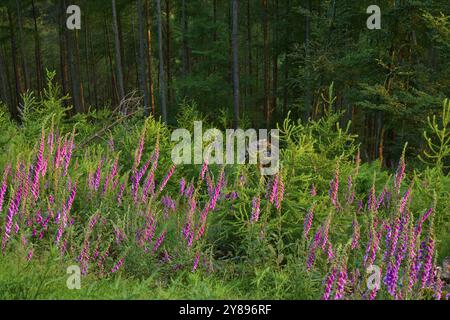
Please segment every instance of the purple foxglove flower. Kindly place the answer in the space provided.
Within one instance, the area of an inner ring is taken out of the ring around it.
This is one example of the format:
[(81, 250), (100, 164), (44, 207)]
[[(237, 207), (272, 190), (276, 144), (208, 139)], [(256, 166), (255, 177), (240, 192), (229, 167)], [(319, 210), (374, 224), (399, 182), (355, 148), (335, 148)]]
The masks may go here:
[(284, 193), (285, 189), (283, 180), (281, 176), (280, 175), (277, 191), (277, 195), (275, 199), (275, 204), (277, 209), (279, 210), (281, 206), (282, 200), (283, 202)]
[(254, 197), (252, 201), (252, 214), (250, 222), (252, 224), (258, 221), (259, 220), (260, 212), (260, 197)]
[(355, 217), (352, 223), (353, 229), (353, 234), (352, 238), (351, 249), (354, 249), (358, 247), (359, 246), (360, 232), (360, 227), (356, 218), (357, 217)]
[(31, 260), (33, 256), (33, 250), (31, 247), (30, 250), (28, 252), (27, 257), (27, 261), (31, 261)]
[(315, 205), (313, 205), (305, 216), (304, 221), (304, 230), (303, 234), (306, 239), (308, 239), (308, 235), (310, 231), (312, 224), (314, 216)]
[(122, 183), (118, 194), (117, 196), (117, 200), (119, 207), (122, 203), (122, 199), (125, 187), (125, 183)]
[(378, 290), (379, 289), (375, 288), (370, 292), (369, 298), (368, 296), (368, 300), (373, 300), (375, 299), (378, 292)]
[(20, 187), (15, 194), (12, 201), (11, 201), (5, 221), (5, 229), (3, 238), (2, 243), (2, 253), (5, 250), (7, 241), (9, 240), (13, 223), (13, 217), (18, 213), (19, 207), (22, 197), (22, 190)]
[(434, 243), (434, 239), (431, 237), (429, 237), (427, 242), (426, 243), (426, 248), (424, 254), (424, 267), (422, 277), (422, 288), (424, 288), (428, 286), (430, 280), (432, 267), (433, 267), (433, 263)]
[(135, 170), (139, 166), (141, 159), (143, 151), (145, 138), (145, 131), (143, 130), (140, 136), (138, 148), (136, 149), (135, 154), (134, 162), (133, 167)]
[(200, 255), (198, 252), (195, 258), (194, 263), (192, 270), (193, 273), (197, 268), (199, 262), (200, 256)]
[(333, 285), (334, 284), (337, 272), (336, 268), (333, 268), (331, 272), (327, 278), (324, 293), (322, 299), (323, 300), (329, 300), (329, 296), (330, 297)]
[(400, 213), (403, 213), (409, 198), (411, 193), (411, 188), (409, 188), (403, 197), (401, 203), (399, 210)]
[(200, 180), (203, 180), (205, 176), (205, 174), (208, 168), (208, 161), (204, 161), (200, 174)]
[(331, 223), (331, 219), (329, 218), (328, 218), (323, 227), (322, 238), (321, 247), (324, 252), (327, 244), (329, 240), (329, 232)]
[(339, 167), (337, 167), (336, 170), (334, 178), (330, 181), (330, 185), (329, 194), (332, 204), (337, 208), (339, 207), (338, 199), (339, 181)]
[(69, 142), (66, 153), (64, 155), (64, 175), (68, 174), (67, 173), (68, 168), (74, 147), (74, 135), (72, 134), (70, 139)]
[(363, 209), (363, 201), (361, 200), (358, 201), (357, 214), (360, 214)]
[(121, 266), (122, 266), (124, 262), (124, 258), (121, 258), (111, 270), (111, 273), (114, 273), (118, 271)]
[(100, 161), (97, 167), (97, 168), (93, 182), (93, 188), (96, 192), (98, 189), (100, 184), (101, 174), (101, 169), (102, 161)]
[(168, 182), (170, 178), (173, 174), (175, 170), (176, 166), (176, 164), (174, 164), (169, 170), (166, 176), (162, 182), (160, 187), (159, 189), (160, 193), (164, 188)]
[(277, 174), (274, 178), (273, 183), (271, 187), (270, 199), (270, 203), (273, 203), (277, 195), (278, 191), (278, 189), (279, 175)]
[(186, 187), (186, 181), (183, 177), (180, 181), (180, 194), (183, 195)]
[(9, 164), (5, 169), (4, 172), (2, 185), (0, 191), (0, 212), (2, 211), (3, 207), (4, 198), (7, 188), (7, 181), (10, 169), (10, 168)]
[(165, 237), (167, 231), (165, 229), (161, 234), (159, 238), (157, 240), (153, 248), (153, 253), (157, 253), (156, 252), (162, 243)]
[(328, 247), (327, 252), (328, 262), (332, 262), (334, 258), (334, 255), (332, 247), (332, 244), (329, 240), (328, 242)]
[(317, 195), (317, 193), (316, 188), (314, 184), (312, 184), (311, 187), (310, 191), (310, 195), (313, 197)]
[(213, 211), (214, 209), (217, 201), (220, 195), (220, 193), (224, 183), (224, 171), (222, 170), (215, 188), (214, 193), (211, 199), (210, 203), (210, 207)]
[(385, 196), (387, 191), (386, 188), (383, 188), (382, 192), (379, 197), (377, 201), (376, 208), (377, 212), (378, 211), (381, 205), (384, 201)]
[(339, 300), (343, 298), (345, 289), (345, 285), (347, 281), (347, 269), (345, 263), (340, 270), (337, 282), (337, 287), (334, 298), (335, 300)]

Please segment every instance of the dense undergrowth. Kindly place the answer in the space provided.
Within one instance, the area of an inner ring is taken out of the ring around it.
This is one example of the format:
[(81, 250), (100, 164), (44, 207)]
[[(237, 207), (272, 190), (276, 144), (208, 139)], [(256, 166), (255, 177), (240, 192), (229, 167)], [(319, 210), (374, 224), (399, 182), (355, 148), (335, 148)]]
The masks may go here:
[[(170, 156), (173, 145), (170, 139), (170, 128), (151, 118), (144, 119), (139, 109), (132, 113), (100, 111), (68, 117), (57, 87), (53, 86), (50, 75), (44, 97), (24, 96), (21, 124), (11, 121), (6, 112), (2, 112), (0, 122), (3, 178), (0, 193), (0, 229), (2, 253), (0, 257), (0, 299), (80, 298), (155, 299), (177, 298), (200, 299), (445, 299), (448, 291), (439, 267), (443, 258), (450, 255), (450, 223), (448, 162), (450, 151), (448, 126), (450, 118), (448, 102), (444, 103), (443, 114), (430, 119), (430, 129), (423, 137), (428, 146), (420, 159), (399, 159), (398, 167), (392, 172), (376, 163), (361, 163), (356, 136), (351, 134), (351, 124), (344, 128), (339, 127), (340, 114), (329, 112), (322, 119), (305, 124), (287, 119), (280, 126), (281, 139), (280, 172), (272, 177), (262, 176), (256, 165), (173, 165)], [(190, 128), (194, 120), (205, 119), (192, 105), (185, 105), (178, 121), (178, 127)], [(67, 266), (79, 265), (82, 275), (81, 290), (69, 290), (66, 285)], [(372, 264), (378, 266), (382, 272), (380, 290), (367, 287)], [(227, 120), (206, 122), (212, 127), (225, 128)]]

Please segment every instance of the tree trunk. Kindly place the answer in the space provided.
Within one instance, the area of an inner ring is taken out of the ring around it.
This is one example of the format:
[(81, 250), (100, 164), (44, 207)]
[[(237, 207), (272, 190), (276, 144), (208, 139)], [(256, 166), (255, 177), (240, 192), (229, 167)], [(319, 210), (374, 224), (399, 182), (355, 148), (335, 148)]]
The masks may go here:
[(19, 40), (19, 46), (22, 63), (25, 79), (25, 92), (26, 90), (31, 89), (30, 84), (30, 77), (29, 73), (28, 66), (25, 54), (23, 28), (22, 16), (21, 11), (19, 0), (16, 0), (16, 5), (18, 22)]
[(239, 122), (239, 62), (238, 57), (239, 59), (238, 52), (238, 0), (232, 0), (232, 43), (233, 57), (233, 61), (232, 65), (233, 65), (232, 71), (233, 79), (233, 94), (234, 116), (234, 125), (235, 130), (238, 126)]
[(80, 88), (78, 75), (75, 64), (76, 64), (76, 58), (75, 54), (76, 48), (76, 38), (74, 42), (69, 33), (67, 33), (67, 57), (69, 65), (69, 76), (71, 85), (72, 93), (71, 91), (72, 101), (73, 105), (76, 112), (82, 112), (82, 106), (80, 98)]
[(165, 82), (164, 61), (163, 48), (162, 42), (163, 40), (162, 33), (162, 28), (161, 5), (161, 0), (156, 0), (157, 2), (158, 29), (158, 38), (159, 60), (159, 84), (160, 98), (162, 117), (163, 122), (166, 124), (167, 120), (166, 93)]
[[(247, 36), (248, 56), (248, 73), (249, 79), (252, 79), (253, 72), (252, 71), (252, 67), (253, 63), (252, 58), (252, 42), (251, 21), (251, 8), (250, 1), (252, 0), (247, 0)], [(252, 99), (253, 89), (252, 82), (250, 80), (247, 86), (248, 90), (248, 94)]]
[(106, 44), (105, 48), (109, 63), (111, 76), (111, 89), (112, 89), (111, 93), (113, 105), (115, 101), (117, 105), (119, 104), (121, 100), (118, 88), (117, 81), (113, 65), (113, 61), (111, 52), (110, 48), (109, 31), (108, 33), (109, 28), (107, 24), (107, 20), (105, 16), (104, 20), (105, 30), (104, 35), (105, 33), (105, 44)]
[(148, 65), (148, 78), (149, 86), (150, 100), (149, 102), (151, 106), (152, 114), (155, 115), (155, 109), (154, 86), (152, 73), (153, 73), (152, 65), (153, 61), (152, 50), (152, 20), (151, 5), (150, 0), (146, 0), (146, 9), (147, 31), (147, 43), (148, 53), (147, 57), (148, 61), (147, 67)]
[(166, 26), (166, 59), (165, 57), (167, 72), (167, 102), (170, 104), (172, 100), (171, 87), (172, 79), (171, 81), (172, 76), (171, 71), (171, 33), (170, 22), (171, 8), (171, 4), (170, 0), (165, 0), (166, 8), (166, 22), (165, 20)]
[(2, 53), (0, 51), (0, 101), (6, 103), (8, 103), (9, 97), (7, 85), (7, 78), (5, 81), (5, 77), (6, 71), (5, 72), (6, 67), (6, 64), (3, 57)]
[(34, 24), (34, 31), (35, 47), (36, 79), (37, 88), (39, 92), (43, 89), (44, 81), (44, 75), (42, 63), (41, 51), (40, 44), (40, 40), (37, 22), (37, 15), (34, 0), (31, 1), (32, 7), (33, 16)]
[(310, 15), (311, 17), (311, 0), (308, 0), (308, 12), (306, 16), (305, 37), (305, 44), (306, 68), (307, 72), (306, 76), (305, 101), (305, 120), (307, 120), (311, 111), (312, 106), (311, 87), (310, 80), (309, 65), (308, 67), (309, 59), (309, 46), (310, 38), (311, 20)]
[(74, 70), (75, 70), (77, 85), (79, 89), (80, 111), (81, 112), (85, 112), (84, 91), (83, 82), (81, 76), (82, 75), (81, 70), (81, 61), (79, 43), (80, 32), (78, 30), (74, 30), (75, 46), (75, 61), (76, 61)]
[(14, 104), (10, 108), (12, 116), (17, 119), (19, 114), (19, 104), (21, 100), (21, 95), (23, 92), (23, 88), (21, 79), (21, 75), (20, 68), (17, 61), (17, 48), (15, 35), (14, 30), (13, 20), (11, 12), (8, 7), (7, 11), (9, 23), (10, 31), (11, 49), (13, 65), (15, 80), (15, 99)]
[(144, 10), (142, 0), (137, 0), (138, 29), (139, 47), (139, 75), (140, 89), (143, 94), (144, 98), (144, 112), (147, 117), (150, 113), (148, 92), (146, 81), (147, 77), (146, 68), (146, 50), (147, 52), (146, 44), (146, 40), (144, 32)]
[(268, 129), (270, 125), (270, 114), (271, 114), (269, 97), (270, 93), (269, 94), (270, 89), (269, 68), (269, 50), (268, 27), (268, 0), (262, 0), (263, 8), (263, 31), (264, 53), (264, 110), (266, 125)]
[(98, 97), (97, 82), (97, 70), (96, 66), (95, 55), (92, 39), (92, 32), (87, 27), (88, 37), (89, 55), (90, 65), (92, 76), (93, 93), (95, 106), (99, 105)]
[(58, 26), (59, 46), (60, 69), (61, 73), (61, 79), (63, 95), (69, 94), (69, 83), (67, 63), (67, 58), (66, 49), (67, 45), (66, 34), (64, 30), (65, 26), (64, 21), (64, 9), (61, 4), (59, 7), (59, 16), (58, 18), (59, 22)]
[(124, 82), (122, 66), (121, 47), (121, 46), (118, 27), (116, 7), (116, 1), (112, 0), (113, 27), (113, 28), (115, 43), (116, 64), (117, 78), (119, 93), (119, 101), (123, 100), (125, 96)]
[(182, 0), (182, 32), (182, 45), (183, 49), (182, 60), (183, 76), (185, 77), (189, 74), (190, 70), (189, 61), (189, 55), (188, 38), (187, 40), (188, 32), (188, 23), (186, 10), (186, 0)]
[(273, 77), (272, 81), (273, 85), (272, 92), (272, 100), (271, 107), (274, 112), (277, 108), (277, 101), (278, 79), (278, 28), (279, 20), (278, 13), (279, 5), (278, 0), (274, 0), (275, 2), (274, 14), (275, 16), (273, 28), (273, 63), (272, 61), (273, 67)]

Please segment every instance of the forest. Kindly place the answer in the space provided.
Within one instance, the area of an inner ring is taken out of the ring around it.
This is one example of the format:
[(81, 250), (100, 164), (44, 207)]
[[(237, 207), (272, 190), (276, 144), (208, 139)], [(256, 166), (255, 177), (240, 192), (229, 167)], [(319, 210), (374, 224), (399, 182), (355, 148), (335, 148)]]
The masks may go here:
[[(0, 4), (0, 227), (0, 299), (224, 299), (449, 300), (450, 293), (450, 1), (446, 0), (127, 0), (2, 0)], [(262, 175), (261, 164), (178, 164), (172, 162), (172, 132), (180, 127), (194, 132), (194, 121), (202, 121), (204, 129), (279, 129), (279, 171), (273, 175)], [(376, 4), (379, 13), (367, 9)], [(369, 25), (378, 19), (379, 29)]]

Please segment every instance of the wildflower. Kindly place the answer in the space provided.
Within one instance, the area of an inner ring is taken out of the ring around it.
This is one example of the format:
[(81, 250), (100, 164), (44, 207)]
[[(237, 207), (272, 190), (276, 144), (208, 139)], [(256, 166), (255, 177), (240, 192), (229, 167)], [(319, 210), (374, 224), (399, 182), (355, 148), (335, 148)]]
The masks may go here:
[(192, 270), (193, 273), (197, 268), (199, 262), (200, 256), (200, 255), (198, 252), (195, 258), (194, 263)]
[(356, 216), (355, 216), (352, 223), (353, 229), (353, 234), (352, 238), (351, 249), (354, 249), (358, 247), (359, 246), (360, 232), (360, 227), (356, 218)]
[(111, 270), (111, 273), (114, 273), (118, 271), (121, 266), (122, 266), (124, 262), (124, 258), (121, 258)]
[(277, 193), (275, 201), (276, 207), (279, 210), (281, 206), (281, 202), (283, 201), (284, 193), (284, 183), (281, 175), (279, 179), (279, 180)]
[(378, 290), (376, 286), (370, 293), (370, 294), (368, 298), (368, 300), (374, 300), (378, 292)]
[(183, 195), (186, 187), (186, 181), (183, 177), (180, 181), (180, 194)]
[(160, 188), (159, 189), (160, 193), (163, 190), (170, 178), (173, 174), (175, 170), (176, 166), (176, 164), (174, 164), (170, 169), (167, 174), (166, 176), (161, 184)]
[(424, 267), (422, 277), (422, 288), (425, 288), (428, 284), (429, 283), (431, 274), (433, 257), (434, 247), (434, 241), (433, 239), (430, 235), (426, 244), (424, 260)]
[(316, 188), (314, 184), (312, 184), (311, 187), (310, 191), (310, 195), (314, 197), (315, 195), (316, 197), (317, 193)]
[(271, 186), (271, 190), (272, 188), (270, 195), (270, 203), (273, 203), (278, 193), (278, 189), (279, 175), (277, 174), (274, 178), (272, 185)]
[(337, 282), (337, 287), (334, 298), (335, 300), (339, 300), (343, 298), (344, 295), (345, 285), (347, 281), (347, 269), (345, 261), (344, 263), (340, 270)]
[(29, 248), (31, 249), (28, 251), (27, 257), (27, 261), (31, 261), (31, 260), (33, 256), (33, 248)]
[(328, 262), (330, 262), (334, 259), (334, 255), (333, 251), (332, 244), (329, 240), (328, 243), (327, 254)]
[(66, 153), (64, 155), (64, 175), (66, 175), (74, 147), (74, 135), (73, 132), (69, 141), (69, 145), (68, 145)]
[(315, 205), (313, 205), (309, 210), (304, 220), (304, 230), (303, 234), (306, 239), (308, 238), (308, 235), (311, 228), (314, 216)]
[(165, 237), (167, 231), (165, 229), (161, 234), (159, 238), (157, 240), (153, 248), (153, 253), (155, 253), (158, 249), (162, 243)]
[(260, 212), (260, 197), (254, 197), (252, 201), (252, 214), (250, 222), (253, 223), (257, 222), (259, 220)]
[(336, 268), (333, 268), (331, 272), (327, 278), (326, 283), (325, 290), (322, 299), (324, 300), (328, 300), (330, 296), (332, 289), (336, 276), (337, 272)]
[(329, 194), (332, 204), (337, 208), (339, 207), (338, 200), (339, 180), (339, 166), (337, 166), (334, 178), (330, 182), (330, 187)]
[(100, 183), (101, 173), (101, 169), (102, 161), (99, 161), (93, 182), (93, 188), (96, 192), (98, 190)]
[(399, 210), (400, 213), (403, 213), (409, 198), (411, 193), (411, 187), (410, 187), (405, 194), (402, 199), (401, 204)]
[(117, 197), (117, 201), (120, 206), (122, 203), (122, 199), (125, 187), (125, 183), (122, 183), (118, 194)]
[(203, 180), (206, 172), (208, 168), (208, 162), (209, 161), (205, 160), (202, 166), (202, 168), (200, 174), (200, 180)]
[(215, 188), (214, 193), (211, 200), (210, 204), (210, 208), (213, 210), (215, 208), (217, 200), (218, 200), (221, 190), (224, 184), (224, 171), (222, 170), (221, 172)]
[(7, 186), (7, 179), (9, 174), (10, 166), (8, 165), (5, 169), (4, 171), (3, 180), (0, 191), (0, 212), (1, 212), (3, 207), (4, 197), (6, 192)]
[(396, 192), (399, 192), (401, 184), (405, 175), (405, 170), (406, 166), (404, 157), (404, 153), (403, 153), (399, 161), (399, 162), (395, 176), (394, 183), (394, 185)]
[(139, 144), (138, 147), (135, 152), (135, 155), (133, 167), (133, 171), (136, 170), (140, 163), (143, 151), (144, 146), (145, 134), (145, 128), (144, 128), (141, 133), (139, 140)]
[(13, 220), (14, 215), (17, 214), (22, 197), (22, 190), (23, 189), (19, 188), (10, 204), (6, 218), (4, 236), (2, 242), (2, 251), (4, 252), (6, 245), (7, 242), (10, 237)]

